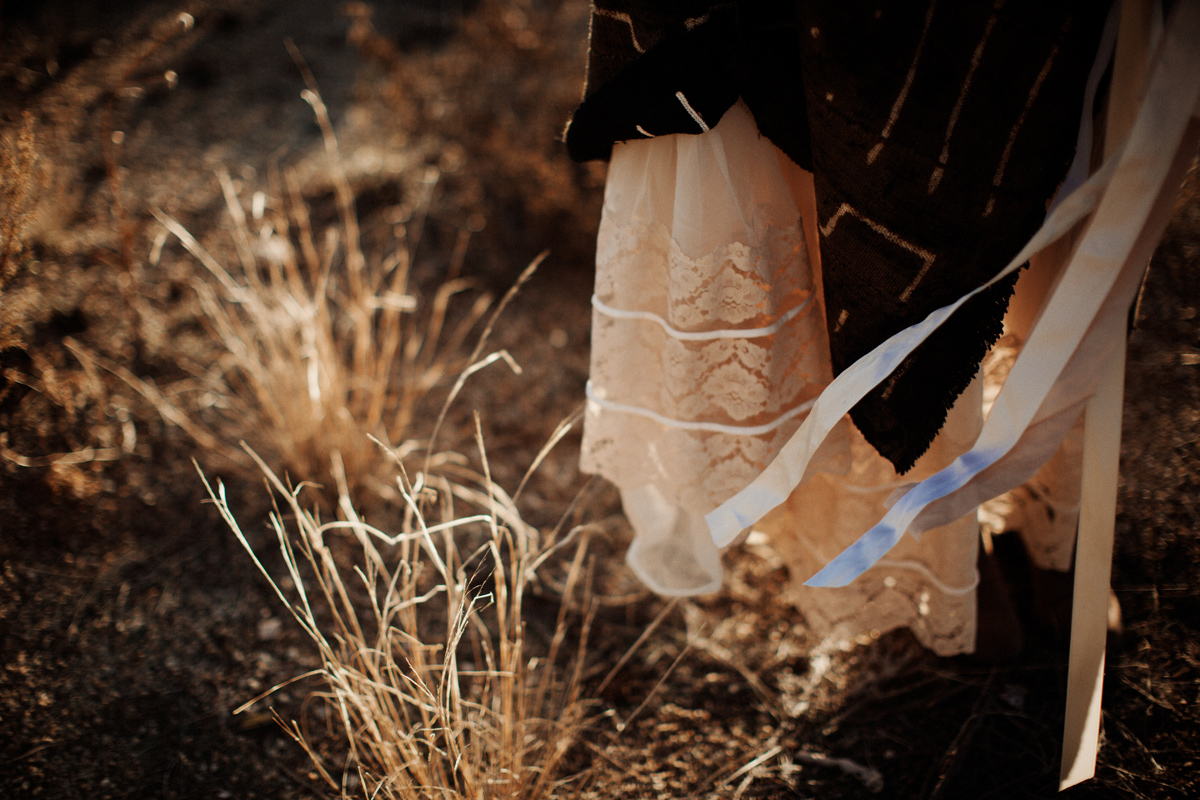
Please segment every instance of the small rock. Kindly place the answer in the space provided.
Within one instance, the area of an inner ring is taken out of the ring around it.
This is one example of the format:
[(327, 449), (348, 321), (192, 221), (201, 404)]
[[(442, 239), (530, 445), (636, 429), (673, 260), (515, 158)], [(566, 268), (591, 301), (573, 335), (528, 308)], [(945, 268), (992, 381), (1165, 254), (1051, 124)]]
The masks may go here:
[(257, 635), (260, 641), (271, 641), (277, 639), (281, 633), (282, 623), (278, 618), (270, 617), (259, 622), (257, 626)]

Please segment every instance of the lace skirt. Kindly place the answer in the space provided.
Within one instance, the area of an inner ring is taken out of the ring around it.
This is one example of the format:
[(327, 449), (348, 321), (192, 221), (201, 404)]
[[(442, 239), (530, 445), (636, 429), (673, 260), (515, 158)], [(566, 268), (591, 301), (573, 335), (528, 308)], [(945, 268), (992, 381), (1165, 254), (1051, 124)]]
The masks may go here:
[[(608, 478), (618, 487), (635, 536), (626, 560), (642, 581), (659, 594), (679, 596), (715, 592), (722, 582), (722, 561), (703, 516), (756, 478), (803, 421), (805, 413), (832, 378), (819, 275), (800, 210), (812, 179), (760, 135), (749, 112), (739, 102), (710, 131), (698, 136), (671, 135), (615, 145), (610, 166), (598, 243), (591, 368), (582, 453), (582, 470)], [(929, 452), (901, 478), (845, 419), (819, 455), (815, 473), (751, 535), (767, 537), (792, 572), (792, 598), (817, 634), (846, 641), (907, 625), (927, 648), (944, 655), (971, 651), (974, 641), (979, 519), (975, 513), (903, 541), (882, 561), (848, 587), (812, 589), (801, 584), (883, 516), (892, 493), (941, 469), (972, 446), (983, 420), (983, 379), (961, 396)]]

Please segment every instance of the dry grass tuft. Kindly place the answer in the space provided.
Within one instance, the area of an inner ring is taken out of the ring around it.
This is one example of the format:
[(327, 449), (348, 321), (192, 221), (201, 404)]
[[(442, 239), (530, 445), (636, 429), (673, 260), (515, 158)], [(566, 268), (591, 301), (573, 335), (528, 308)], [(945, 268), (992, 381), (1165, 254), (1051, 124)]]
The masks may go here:
[[(349, 764), (339, 779), (317, 752), (302, 720), (282, 724), (310, 755), (324, 779), (345, 796), (358, 792), (369, 798), (520, 798), (530, 800), (559, 796), (567, 756), (588, 726), (592, 703), (582, 691), (584, 656), (593, 610), (590, 571), (583, 569), (587, 538), (571, 536), (539, 545), (537, 532), (523, 523), (511, 499), (486, 475), (460, 473), (457, 483), (418, 475), (413, 486), (401, 468), (395, 482), (407, 512), (401, 533), (390, 536), (362, 521), (341, 484), (338, 521), (325, 522), (301, 505), (302, 487), (288, 487), (252, 452), (280, 504), (270, 518), (288, 571), (283, 581), (272, 577), (243, 534), (227, 502), (223, 484), (205, 484), (222, 515), (319, 651), (326, 690), (320, 693), (349, 745)], [(550, 555), (571, 542), (577, 543), (556, 624), (547, 642), (527, 635), (523, 598)], [(349, 566), (343, 566), (345, 549), (326, 539), (337, 533), (352, 535), (358, 546)], [(466, 500), (476, 513), (456, 515), (454, 500)], [(583, 622), (570, 645), (568, 631), (582, 611)]]
[[(398, 225), (394, 251), (375, 259), (362, 251), (352, 191), (342, 171), (330, 119), (302, 60), (292, 51), (310, 87), (304, 94), (321, 126), (335, 191), (338, 221), (317, 236), (294, 173), (274, 176), (272, 196), (257, 192), (245, 207), (229, 174), (218, 173), (230, 221), (237, 266), (224, 266), (176, 220), (156, 210), (155, 217), (214, 278), (192, 283), (226, 356), (208, 380), (238, 416), (253, 421), (240, 429), (271, 454), (266, 461), (249, 447), (236, 451), (175, 398), (117, 365), (104, 364), (145, 395), (164, 417), (188, 431), (206, 450), (254, 462), (268, 481), (276, 504), (271, 519), (287, 574), (276, 580), (255, 553), (230, 509), (223, 484), (205, 484), (225, 520), (319, 650), (325, 701), (348, 746), (349, 763), (341, 775), (320, 755), (304, 719), (284, 724), (332, 787), (374, 798), (545, 798), (557, 795), (568, 755), (589, 723), (592, 702), (582, 691), (584, 656), (593, 606), (584, 537), (546, 538), (523, 521), (513, 499), (491, 480), (476, 423), (483, 473), (468, 469), (462, 455), (434, 453), (435, 441), (447, 409), (470, 374), (499, 360), (520, 371), (505, 351), (483, 356), (495, 319), (541, 260), (535, 260), (498, 305), (482, 293), (465, 309), (451, 310), (451, 299), (471, 286), (457, 277), (437, 287), (426, 310), (409, 284), (413, 249), (426, 208), (417, 208), (410, 223)], [(543, 637), (527, 637), (526, 593), (555, 552), (577, 541), (553, 631)], [(425, 440), (411, 438), (426, 394), (457, 377)], [(391, 536), (364, 521), (362, 498), (385, 501), (400, 532)], [(411, 483), (404, 467), (415, 454), (424, 457)], [(472, 353), (464, 344), (482, 322)], [(538, 459), (566, 433), (567, 423)]]
[[(453, 299), (473, 286), (458, 276), (466, 240), (456, 246), (448, 279), (423, 303), (409, 279), (429, 195), (399, 224), (391, 253), (364, 253), (351, 188), (342, 169), (331, 121), (309, 71), (291, 48), (309, 88), (304, 93), (322, 131), (336, 205), (337, 220), (322, 231), (313, 222), (294, 172), (273, 173), (269, 190), (244, 197), (224, 170), (217, 175), (225, 199), (233, 256), (224, 264), (173, 217), (153, 211), (163, 228), (150, 257), (156, 263), (170, 235), (207, 270), (191, 282), (223, 355), (202, 380), (226, 408), (223, 420), (189, 409), (184, 397), (76, 345), (73, 353), (120, 376), (208, 452), (256, 466), (271, 488), (275, 509), (270, 518), (282, 554), (284, 575), (273, 576), (241, 530), (220, 483), (204, 483), (225, 520), (319, 651), (324, 701), (349, 753), (346, 769), (331, 765), (306, 727), (310, 715), (283, 724), (333, 788), (371, 798), (545, 798), (557, 796), (566, 782), (567, 757), (588, 727), (595, 702), (582, 689), (588, 633), (595, 608), (581, 527), (560, 538), (561, 525), (545, 537), (523, 521), (513, 499), (491, 479), (476, 419), (482, 473), (467, 468), (465, 456), (435, 452), (438, 430), (466, 378), (497, 360), (521, 371), (505, 351), (483, 355), (496, 318), (541, 261), (536, 258), (500, 303), (483, 293), (452, 308)], [(556, 615), (528, 612), (526, 599), (539, 573), (563, 595)], [(448, 386), (440, 415), (424, 400), (432, 389)], [(394, 527), (391, 535), (366, 522), (364, 508)], [(533, 470), (575, 420), (566, 422), (534, 462)], [(241, 436), (254, 444), (237, 449), (229, 444)], [(574, 543), (574, 559), (557, 556)]]
[[(474, 288), (471, 281), (456, 277), (440, 285), (424, 305), (409, 284), (413, 253), (426, 208), (416, 208), (407, 223), (397, 224), (393, 251), (373, 259), (361, 250), (353, 194), (340, 165), (336, 141), (326, 109), (305, 68), (311, 87), (304, 93), (322, 129), (337, 202), (338, 222), (317, 235), (294, 173), (274, 174), (271, 194), (256, 191), (246, 209), (226, 171), (217, 173), (230, 219), (237, 266), (224, 266), (176, 220), (156, 210), (156, 219), (217, 279), (192, 281), (205, 314), (226, 353), (217, 372), (209, 374), (215, 390), (234, 410), (228, 418), (254, 421), (237, 432), (276, 459), (291, 478), (330, 487), (348, 480), (352, 497), (360, 498), (364, 490), (395, 499), (388, 476), (389, 462), (369, 436), (397, 450), (402, 459), (422, 449), (431, 452), (433, 433), (425, 443), (410, 438), (420, 402), (433, 388), (460, 374), (447, 406), (466, 375), (502, 359), (517, 373), (520, 367), (503, 350), (480, 359), (491, 325), (486, 327), (469, 358), (463, 345), (493, 305), (492, 296), (479, 292), (465, 309), (451, 312), (452, 298)], [(194, 414), (186, 414), (186, 429), (206, 448), (245, 462), (237, 449), (212, 443), (231, 438), (211, 433)], [(135, 379), (133, 384), (169, 419), (181, 425), (179, 403)], [(524, 274), (520, 284), (535, 269), (540, 257)], [(492, 322), (508, 300), (493, 309)], [(165, 231), (155, 248), (160, 253)]]

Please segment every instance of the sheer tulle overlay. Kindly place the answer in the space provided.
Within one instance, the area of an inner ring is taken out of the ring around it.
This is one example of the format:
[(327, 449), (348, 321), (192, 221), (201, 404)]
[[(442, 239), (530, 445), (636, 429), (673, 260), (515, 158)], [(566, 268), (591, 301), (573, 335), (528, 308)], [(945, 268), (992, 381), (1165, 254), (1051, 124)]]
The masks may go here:
[[(811, 266), (798, 202), (802, 173), (759, 135), (749, 112), (739, 103), (711, 130), (699, 136), (666, 136), (616, 145), (610, 166), (598, 246), (591, 371), (582, 455), (582, 468), (616, 483), (636, 535), (626, 560), (647, 586), (665, 595), (692, 595), (718, 590), (722, 579), (721, 558), (703, 516), (754, 480), (798, 427), (811, 404), (832, 378), (818, 275)], [(931, 450), (901, 478), (845, 419), (818, 453), (815, 474), (758, 526), (787, 563), (793, 578), (793, 600), (817, 633), (846, 640), (908, 626), (923, 644), (941, 655), (970, 651), (974, 644), (978, 519), (975, 513), (904, 540), (882, 561), (847, 588), (814, 590), (801, 584), (882, 517), (894, 492), (939, 471), (972, 445), (982, 425), (983, 381), (978, 380), (959, 400)]]

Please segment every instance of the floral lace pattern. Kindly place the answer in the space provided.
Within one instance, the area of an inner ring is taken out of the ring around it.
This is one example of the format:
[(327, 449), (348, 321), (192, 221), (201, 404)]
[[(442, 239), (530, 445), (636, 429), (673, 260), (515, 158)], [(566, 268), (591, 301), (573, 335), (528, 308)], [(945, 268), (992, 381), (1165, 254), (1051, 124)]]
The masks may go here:
[(907, 626), (925, 647), (943, 656), (969, 651), (974, 647), (976, 566), (978, 524), (973, 514), (922, 534), (919, 540), (907, 535), (882, 561), (849, 586), (834, 589), (805, 587), (801, 581), (821, 568), (884, 514), (890, 496), (899, 487), (937, 471), (956, 455), (978, 424), (977, 394), (968, 389), (968, 398), (951, 412), (948, 427), (910, 473), (897, 477), (890, 463), (877, 454), (852, 425), (848, 429), (851, 469), (844, 475), (818, 474), (799, 487), (784, 505), (759, 524), (793, 574), (788, 599), (802, 611), (811, 629), (843, 647), (868, 635)]
[[(832, 379), (825, 323), (793, 188), (796, 171), (756, 131), (746, 109), (735, 105), (716, 128), (700, 136), (661, 137), (615, 148), (599, 236), (590, 383), (581, 460), (583, 471), (604, 476), (618, 486), (636, 537), (626, 558), (643, 582), (662, 594), (685, 595), (717, 590), (722, 564), (702, 516), (754, 480), (801, 424), (808, 407)], [(917, 472), (900, 479), (846, 421), (827, 441), (814, 466), (818, 473), (760, 526), (789, 565), (795, 586), (792, 599), (816, 631), (849, 642), (861, 634), (907, 626), (935, 653), (967, 652), (973, 646), (976, 522), (973, 516), (905, 540), (884, 563), (844, 590), (807, 590), (801, 583), (883, 515), (890, 494)], [(918, 471), (938, 470), (971, 443), (979, 421), (979, 396), (918, 465)]]
[(662, 222), (620, 224), (608, 208), (598, 238), (596, 295), (604, 302), (617, 308), (659, 311), (672, 326), (684, 331), (765, 327), (811, 297), (813, 288), (798, 211), (793, 219), (767, 223), (758, 243), (728, 242), (713, 251), (691, 258)]
[[(667, 248), (653, 246), (672, 240), (663, 226), (624, 229), (612, 224), (601, 226), (602, 255), (607, 256), (597, 274), (597, 298), (606, 305), (623, 310), (649, 312), (662, 318), (670, 327), (687, 333), (769, 327), (793, 310), (799, 310), (774, 335), (690, 341), (674, 337), (658, 325), (642, 320), (615, 319), (598, 310), (593, 317), (593, 384), (620, 402), (651, 408), (667, 417), (742, 425), (760, 425), (815, 396), (830, 378), (824, 330), (811, 284), (788, 286), (787, 276), (809, 276), (800, 228), (769, 229), (763, 246), (757, 252), (740, 243), (698, 261), (687, 259), (675, 246), (669, 261), (668, 284), (655, 286), (648, 280), (662, 269), (642, 262), (647, 254), (630, 248), (628, 243), (642, 241), (650, 252)], [(621, 281), (617, 276), (633, 274), (636, 278)], [(604, 245), (618, 239), (624, 246)]]

